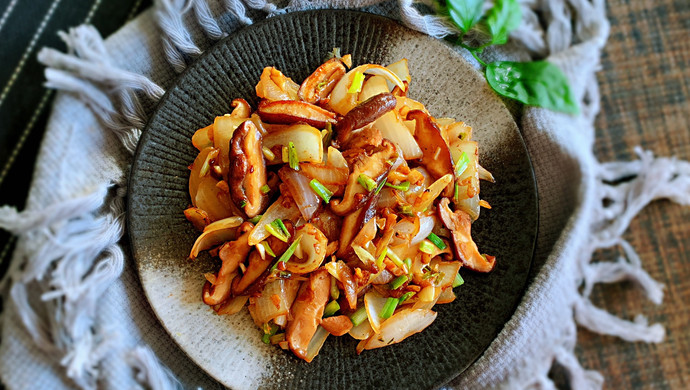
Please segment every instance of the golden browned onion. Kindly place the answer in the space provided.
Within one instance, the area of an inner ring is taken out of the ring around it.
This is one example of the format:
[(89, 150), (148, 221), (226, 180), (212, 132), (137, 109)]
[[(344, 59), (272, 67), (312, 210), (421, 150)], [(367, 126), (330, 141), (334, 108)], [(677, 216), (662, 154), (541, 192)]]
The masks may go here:
[(324, 269), (319, 269), (311, 274), (309, 280), (303, 283), (291, 309), (293, 320), (289, 322), (286, 331), (286, 339), (290, 348), (296, 356), (306, 360), (308, 345), (318, 326), (322, 317), (324, 309), (328, 299), (330, 287), (330, 277), (328, 272)]
[(265, 67), (261, 75), (260, 79), (255, 88), (257, 96), (260, 98), (267, 99), (272, 101), (283, 100), (293, 100), (297, 99), (297, 93), (300, 86), (277, 69), (273, 67)]
[(259, 214), (267, 207), (269, 199), (267, 195), (262, 192), (261, 188), (267, 184), (266, 167), (262, 152), (262, 135), (252, 121), (245, 121), (234, 131), (230, 145), (230, 165), (228, 182), (232, 199), (237, 206), (244, 211), (247, 217), (251, 218)]
[(285, 264), (287, 271), (297, 274), (305, 274), (314, 271), (320, 267), (325, 257), (328, 244), (328, 240), (324, 234), (320, 230), (310, 223), (306, 223), (298, 228), (295, 233), (295, 240), (300, 240), (300, 246), (302, 254), (302, 260), (295, 255)]
[(244, 99), (239, 98), (232, 101), (231, 106), (235, 109), (231, 112), (230, 116), (234, 118), (249, 118), (251, 114), (251, 108), (248, 102)]
[(467, 213), (461, 210), (457, 210), (453, 213), (448, 206), (450, 202), (448, 198), (442, 198), (438, 205), (438, 213), (445, 226), (451, 231), (453, 240), (453, 249), (456, 256), (462, 261), (463, 265), (475, 271), (482, 272), (488, 272), (492, 270), (495, 264), (495, 256), (481, 255), (478, 250), (476, 243), (471, 239), (471, 218)]
[(273, 102), (263, 100), (259, 103), (258, 114), (263, 122), (281, 124), (289, 124), (304, 123), (319, 128), (325, 128), (328, 123), (336, 123), (336, 114), (315, 105), (305, 102), (290, 100), (273, 101)]

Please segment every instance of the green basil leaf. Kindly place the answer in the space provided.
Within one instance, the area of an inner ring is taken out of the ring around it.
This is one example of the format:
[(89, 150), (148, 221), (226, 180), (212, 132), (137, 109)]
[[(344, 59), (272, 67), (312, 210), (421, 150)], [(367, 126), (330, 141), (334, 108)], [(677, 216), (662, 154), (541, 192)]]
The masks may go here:
[(493, 7), (488, 12), (486, 20), (486, 24), (492, 37), (491, 44), (503, 44), (507, 42), (508, 36), (511, 31), (518, 27), (521, 21), (522, 17), (520, 6), (517, 0), (496, 0)]
[(467, 32), (478, 22), (482, 15), (482, 8), (485, 0), (448, 0), (448, 11), (452, 20), (463, 33)]
[(579, 110), (578, 105), (573, 97), (566, 77), (556, 65), (545, 61), (521, 62), (498, 61), (489, 64), (486, 69), (486, 77), (489, 84), (498, 94), (517, 100), (523, 103), (572, 114), (577, 114)]

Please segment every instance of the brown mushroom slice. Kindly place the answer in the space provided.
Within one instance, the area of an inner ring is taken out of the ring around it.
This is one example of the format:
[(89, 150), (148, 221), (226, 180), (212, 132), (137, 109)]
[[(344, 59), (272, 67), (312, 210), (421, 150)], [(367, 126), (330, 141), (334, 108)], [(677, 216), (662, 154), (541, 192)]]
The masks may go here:
[(384, 140), (380, 147), (374, 149), (371, 154), (361, 153), (354, 158), (351, 165), (351, 169), (344, 195), (342, 200), (332, 199), (330, 203), (330, 208), (337, 214), (343, 216), (363, 206), (375, 193), (375, 188), (370, 191), (363, 187), (358, 181), (359, 176), (363, 174), (375, 181), (379, 185), (387, 176), (391, 168), (391, 163), (397, 156), (397, 151), (394, 144), (387, 140)]
[(325, 329), (331, 334), (335, 336), (341, 336), (349, 332), (352, 328), (353, 324), (349, 317), (345, 315), (341, 315), (337, 316), (334, 316), (321, 319), (321, 326)]
[(370, 147), (376, 147), (380, 146), (383, 140), (383, 136), (379, 129), (372, 127), (368, 126), (358, 130), (354, 131), (351, 136), (349, 140), (346, 144), (341, 146), (348, 149), (360, 149)]
[(489, 272), (495, 267), (495, 256), (483, 255), (479, 253), (476, 243), (472, 240), (471, 233), (471, 218), (467, 213), (461, 210), (451, 211), (449, 207), (450, 202), (448, 198), (442, 198), (438, 205), (438, 212), (441, 219), (444, 224), (451, 232), (453, 240), (453, 250), (455, 254), (462, 262), (464, 266), (475, 271), (482, 272)]
[(231, 106), (235, 109), (231, 112), (230, 117), (234, 118), (245, 119), (249, 118), (251, 114), (251, 108), (248, 102), (244, 99), (239, 98), (232, 101)]
[(407, 115), (407, 120), (415, 120), (416, 122), (414, 138), (422, 149), (423, 154), (422, 159), (422, 163), (433, 177), (437, 179), (447, 174), (453, 174), (453, 161), (452, 156), (447, 144), (443, 138), (440, 128), (436, 125), (431, 117), (426, 113), (420, 110), (412, 110)]
[(234, 133), (231, 141), (229, 178), (230, 194), (235, 204), (244, 211), (247, 217), (251, 218), (261, 213), (267, 206), (269, 198), (261, 189), (267, 182), (266, 168), (262, 152), (262, 135), (252, 121), (245, 121)]
[(332, 58), (321, 65), (309, 76), (304, 80), (298, 92), (298, 97), (302, 100), (312, 104), (315, 104), (328, 96), (342, 76), (346, 73), (346, 69), (342, 62), (339, 58)]
[(337, 140), (342, 145), (346, 144), (349, 140), (353, 131), (375, 121), (386, 113), (391, 111), (395, 108), (397, 101), (395, 97), (389, 93), (382, 93), (371, 97), (359, 104), (351, 110), (341, 119), (336, 123)]
[(365, 224), (375, 216), (376, 212), (376, 206), (380, 195), (376, 194), (365, 204), (365, 206), (353, 212), (346, 215), (343, 219), (341, 232), (338, 252), (335, 254), (340, 258), (348, 258), (353, 252), (351, 244), (354, 239)]
[(357, 306), (357, 287), (353, 277), (353, 274), (351, 268), (341, 260), (336, 261), (338, 262), (332, 261), (326, 264), (325, 267), (332, 276), (342, 284), (346, 299), (351, 310), (355, 310)]
[(240, 295), (266, 271), (273, 261), (273, 257), (267, 254), (263, 259), (257, 250), (251, 252), (248, 259), (248, 265), (241, 278), (238, 283), (235, 284), (232, 289), (234, 295)]
[(213, 309), (217, 314), (222, 315), (230, 315), (235, 314), (240, 311), (246, 304), (250, 296), (235, 296), (218, 305), (214, 305)]
[(262, 120), (268, 123), (281, 124), (288, 124), (305, 123), (318, 128), (325, 128), (328, 123), (332, 124), (336, 122), (336, 115), (332, 112), (315, 105), (306, 102), (287, 100), (275, 101), (271, 102), (264, 100), (259, 103), (258, 114)]
[(291, 312), (293, 316), (293, 320), (288, 323), (286, 334), (286, 339), (290, 348), (296, 356), (306, 360), (307, 354), (307, 349), (311, 340), (319, 325), (326, 304), (330, 293), (330, 275), (324, 268), (311, 273), (309, 280), (303, 283), (291, 308)]
[(299, 244), (297, 249), (294, 254), (285, 265), (287, 271), (296, 274), (306, 274), (314, 271), (320, 267), (325, 257), (328, 244), (328, 240), (324, 234), (320, 230), (310, 223), (306, 223), (298, 228), (295, 233), (295, 241), (299, 240)]
[(212, 286), (208, 281), (204, 286), (202, 297), (203, 301), (208, 305), (216, 305), (221, 303), (227, 299), (231, 294), (231, 288), (232, 282), (240, 263), (244, 262), (251, 248), (248, 243), (249, 232), (245, 232), (237, 240), (226, 242), (221, 248), (219, 252), (219, 256), (222, 262), (221, 268), (216, 276), (216, 281)]
[(260, 79), (255, 88), (257, 96), (263, 99), (267, 99), (272, 101), (283, 100), (296, 100), (299, 87), (294, 81), (287, 77), (277, 69), (273, 67), (265, 67), (261, 75)]

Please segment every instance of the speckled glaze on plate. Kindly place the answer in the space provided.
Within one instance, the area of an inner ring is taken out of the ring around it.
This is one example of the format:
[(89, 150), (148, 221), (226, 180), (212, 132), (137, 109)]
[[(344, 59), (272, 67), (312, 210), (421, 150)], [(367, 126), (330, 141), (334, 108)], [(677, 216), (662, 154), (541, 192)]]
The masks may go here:
[[(131, 244), (144, 290), (154, 311), (175, 342), (205, 371), (230, 388), (330, 389), (429, 388), (438, 387), (462, 372), (481, 355), (511, 316), (524, 292), (533, 253), (537, 224), (537, 196), (532, 168), (520, 133), (510, 113), (477, 71), (444, 43), (408, 29), (387, 18), (353, 11), (322, 10), (287, 14), (247, 27), (218, 43), (186, 71), (164, 97), (143, 134), (131, 172), (128, 223)], [(181, 213), (189, 204), (187, 167), (198, 154), (189, 140), (194, 131), (211, 123), (215, 116), (229, 112), (231, 99), (243, 97), (256, 107), (255, 87), (264, 66), (275, 66), (298, 83), (311, 73), (336, 46), (353, 55), (354, 63), (389, 63), (408, 57), (412, 80), (410, 96), (424, 103), (435, 117), (454, 117), (471, 125), (480, 144), (480, 162), (496, 176), (497, 184), (482, 183), (482, 197), (492, 203), (493, 209), (483, 211), (472, 232), (482, 252), (497, 255), (497, 267), (490, 275), (461, 271), (466, 283), (456, 290), (458, 297), (453, 303), (435, 306), (439, 316), (429, 328), (399, 344), (355, 355), (356, 340), (349, 337), (329, 337), (317, 358), (309, 365), (289, 353), (262, 343), (260, 330), (254, 325), (246, 310), (234, 316), (219, 316), (200, 301), (203, 273), (213, 270), (214, 263), (204, 255), (194, 263), (186, 259), (197, 234)]]

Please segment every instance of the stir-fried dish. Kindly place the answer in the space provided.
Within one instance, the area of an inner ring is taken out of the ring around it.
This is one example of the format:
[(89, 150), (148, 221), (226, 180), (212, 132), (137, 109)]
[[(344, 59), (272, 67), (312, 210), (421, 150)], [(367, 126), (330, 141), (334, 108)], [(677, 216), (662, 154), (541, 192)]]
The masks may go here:
[(462, 267), (479, 272), (491, 272), (496, 258), (480, 253), (471, 236), (471, 225), (487, 202), (479, 199), (479, 179), (494, 181), (492, 175), (478, 164), (478, 146), (468, 125), (453, 119), (432, 117), (423, 104), (406, 96), (411, 80), (406, 59), (387, 66), (368, 64), (352, 67), (351, 55), (341, 56), (338, 50), (299, 85), (272, 66), (265, 68), (255, 89), (260, 102), (254, 109), (243, 98), (232, 101), (232, 113), (217, 117), (214, 123), (195, 132), (191, 142), (200, 152), (190, 167), (189, 189), (192, 205), (183, 213), (201, 233), (191, 249), (191, 260), (204, 250), (220, 260), (218, 272), (206, 274), (201, 298), (219, 314), (235, 314), (247, 306), (265, 344), (276, 344), (310, 363), (329, 335), (348, 335), (360, 341), (356, 352), (395, 344), (426, 328), (437, 318), (432, 306), (455, 300), (454, 288), (464, 283), (459, 271)]

